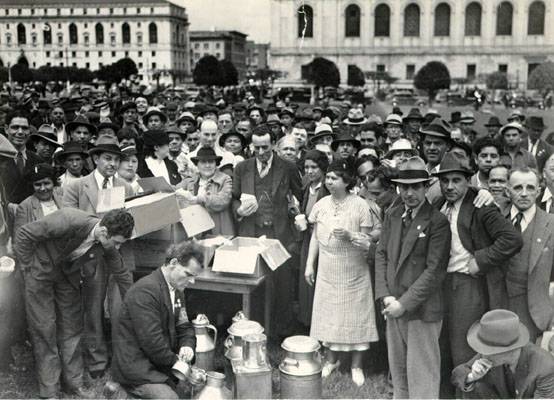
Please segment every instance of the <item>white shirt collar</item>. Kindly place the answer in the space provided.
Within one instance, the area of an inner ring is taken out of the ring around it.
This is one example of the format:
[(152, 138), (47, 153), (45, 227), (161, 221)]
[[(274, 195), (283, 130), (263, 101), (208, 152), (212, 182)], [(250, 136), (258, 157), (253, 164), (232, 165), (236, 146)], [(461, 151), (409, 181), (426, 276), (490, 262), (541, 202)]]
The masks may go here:
[[(271, 168), (273, 159), (273, 152), (271, 152), (271, 154), (267, 164), (269, 168)], [(256, 163), (259, 171), (262, 167), (262, 164), (256, 156)]]
[[(93, 175), (97, 183), (99, 189), (102, 189), (103, 184), (105, 177), (102, 175), (100, 173), (96, 168), (93, 173)], [(113, 176), (112, 176), (108, 178), (108, 183), (107, 187), (110, 188), (114, 187), (113, 186)]]
[[(523, 222), (527, 225), (531, 222), (535, 215), (536, 211), (536, 205), (533, 204), (530, 208), (522, 212), (523, 216)], [(514, 220), (516, 216), (520, 211), (513, 205), (512, 204), (510, 211), (510, 217), (512, 221)]]

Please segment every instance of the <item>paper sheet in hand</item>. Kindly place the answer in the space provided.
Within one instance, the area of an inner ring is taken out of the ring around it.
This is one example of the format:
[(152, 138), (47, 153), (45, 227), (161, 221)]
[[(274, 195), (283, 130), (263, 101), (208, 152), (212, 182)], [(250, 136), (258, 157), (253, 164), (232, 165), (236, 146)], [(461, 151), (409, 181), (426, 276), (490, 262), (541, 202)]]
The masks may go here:
[(200, 205), (192, 205), (182, 209), (180, 209), (181, 218), (181, 222), (188, 236), (192, 237), (196, 235), (213, 229), (215, 225), (213, 220), (206, 209)]
[(144, 191), (151, 191), (156, 192), (171, 193), (175, 191), (171, 185), (167, 182), (165, 178), (161, 177), (149, 177), (147, 178), (138, 179), (137, 183), (139, 184)]
[(125, 202), (125, 187), (121, 186), (116, 186), (111, 188), (105, 189), (100, 189), (98, 193), (98, 201), (96, 209), (96, 212), (100, 214), (105, 213), (111, 210), (124, 208)]

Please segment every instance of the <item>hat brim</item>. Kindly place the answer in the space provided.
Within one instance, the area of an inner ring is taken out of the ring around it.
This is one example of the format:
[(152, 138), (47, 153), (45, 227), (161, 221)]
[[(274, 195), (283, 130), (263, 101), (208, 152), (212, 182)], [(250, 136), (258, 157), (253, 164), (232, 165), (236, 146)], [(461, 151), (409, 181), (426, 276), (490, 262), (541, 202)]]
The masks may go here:
[(461, 173), (467, 176), (473, 176), (475, 172), (462, 169), (453, 168), (453, 169), (440, 170), (431, 174), (432, 175), (437, 177), (443, 174), (452, 173), (456, 172), (457, 173)]
[(66, 124), (66, 131), (70, 133), (71, 132), (79, 126), (86, 126), (93, 135), (97, 132), (97, 128), (93, 124), (84, 122), (73, 122), (73, 121)]
[(405, 179), (399, 178), (395, 179), (391, 179), (389, 180), (396, 183), (407, 184), (412, 184), (416, 183), (427, 182), (431, 180), (433, 178), (429, 177), (431, 178), (415, 178)]
[(243, 148), (245, 148), (248, 144), (247, 139), (241, 134), (237, 132), (234, 132), (230, 133), (222, 134), (219, 139), (219, 146), (223, 148), (226, 139), (234, 136), (239, 138), (241, 142)]
[(42, 135), (40, 134), (42, 133), (38, 132), (31, 135), (31, 139), (32, 138), (35, 140), (40, 139), (44, 140), (53, 145), (57, 147), (61, 147), (63, 146), (56, 141), (52, 139)]
[(167, 117), (163, 112), (159, 111), (155, 111), (148, 113), (143, 116), (143, 122), (146, 126), (148, 118), (150, 118), (150, 116), (157, 115), (162, 119), (163, 123), (166, 123), (167, 121)]
[(321, 138), (326, 137), (324, 136), (329, 136), (333, 137), (333, 141), (336, 138), (337, 134), (331, 131), (324, 131), (315, 135), (310, 138), (310, 142), (314, 142)]
[(85, 151), (72, 150), (68, 151), (59, 151), (54, 153), (54, 158), (56, 161), (64, 159), (67, 156), (74, 154), (78, 154), (85, 158), (90, 154)]
[(466, 122), (464, 123), (475, 123), (476, 121), (476, 119), (474, 118), (461, 118), (458, 122), (462, 123)]
[(104, 129), (108, 128), (113, 130), (116, 132), (120, 130), (120, 127), (117, 125), (113, 123), (110, 123), (106, 122), (104, 123), (100, 123), (97, 128), (98, 131), (102, 130), (100, 129)]
[(362, 120), (358, 121), (352, 121), (347, 118), (343, 120), (343, 124), (348, 125), (362, 125), (368, 122), (367, 118), (363, 118)]
[(527, 344), (529, 341), (529, 332), (523, 323), (519, 322), (519, 337), (517, 341), (508, 346), (494, 346), (483, 342), (478, 335), (480, 321), (476, 321), (469, 329), (467, 335), (467, 341), (470, 347), (476, 352), (484, 356), (497, 354), (520, 348)]
[(418, 152), (416, 150), (412, 149), (396, 149), (392, 150), (389, 150), (384, 156), (385, 159), (387, 159), (397, 152), (403, 152), (401, 151), (407, 152), (411, 152), (413, 156), (417, 156), (418, 154)]
[(433, 131), (429, 131), (424, 129), (420, 129), (419, 133), (423, 135), (428, 135), (445, 139), (445, 140), (450, 141), (452, 140), (449, 136), (445, 135), (445, 134)]
[(94, 147), (88, 151), (88, 155), (91, 156), (95, 154), (102, 153), (107, 153), (114, 154), (120, 156), (120, 157), (124, 155), (125, 154), (120, 151), (116, 151), (114, 148), (114, 150), (105, 148)]
[(342, 140), (338, 139), (340, 140), (334, 140), (331, 144), (331, 149), (334, 151), (336, 151), (338, 147), (341, 142), (348, 142), (353, 143), (353, 144), (356, 149), (360, 149), (361, 147), (361, 142), (356, 139)]
[(214, 161), (217, 163), (215, 164), (220, 164), (222, 157), (220, 156), (206, 156), (202, 157), (191, 157), (191, 161), (196, 165), (197, 165), (199, 161)]

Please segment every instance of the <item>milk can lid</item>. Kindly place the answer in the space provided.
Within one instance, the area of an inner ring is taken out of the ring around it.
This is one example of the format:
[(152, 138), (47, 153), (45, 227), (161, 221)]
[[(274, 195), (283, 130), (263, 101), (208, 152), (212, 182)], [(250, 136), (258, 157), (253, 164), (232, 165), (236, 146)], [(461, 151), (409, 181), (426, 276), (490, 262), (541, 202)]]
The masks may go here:
[(242, 337), (248, 334), (252, 334), (263, 333), (264, 329), (258, 322), (250, 320), (240, 320), (233, 323), (227, 330), (230, 335)]
[(302, 353), (313, 352), (319, 350), (320, 346), (319, 342), (315, 339), (311, 337), (307, 336), (298, 335), (296, 336), (292, 336), (285, 339), (282, 344), (281, 347), (286, 351)]

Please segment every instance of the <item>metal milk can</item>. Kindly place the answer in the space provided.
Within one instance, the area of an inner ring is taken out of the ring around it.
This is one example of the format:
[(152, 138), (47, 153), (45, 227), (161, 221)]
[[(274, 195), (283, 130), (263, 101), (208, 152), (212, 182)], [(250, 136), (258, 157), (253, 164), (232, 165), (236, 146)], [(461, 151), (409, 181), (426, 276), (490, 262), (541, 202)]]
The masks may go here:
[(205, 374), (207, 378), (205, 387), (199, 391), (193, 398), (201, 400), (214, 400), (231, 399), (232, 395), (230, 391), (224, 387), (225, 379), (225, 375), (214, 371), (210, 371)]
[[(210, 371), (215, 370), (214, 366), (215, 346), (217, 340), (217, 329), (212, 325), (210, 323), (205, 314), (198, 314), (196, 318), (192, 322), (195, 331), (196, 339), (196, 348), (195, 350), (196, 358), (195, 367)], [(213, 330), (213, 340), (208, 332), (209, 330)]]
[(322, 398), (322, 378), (321, 374), (322, 366), (321, 358), (319, 353), (320, 345), (316, 339), (306, 336), (298, 336), (286, 337), (281, 346), (285, 351), (285, 357), (279, 366), (281, 386), (281, 399), (293, 398), (297, 399)]
[(225, 341), (224, 346), (226, 350), (225, 353), (225, 357), (230, 360), (242, 358), (242, 341), (243, 337), (249, 334), (259, 334), (263, 333), (264, 329), (258, 322), (249, 320), (239, 320), (230, 326), (227, 331), (229, 335)]
[(266, 345), (267, 339), (265, 334), (247, 334), (242, 339), (242, 355), (245, 367), (251, 369), (258, 369), (268, 367), (267, 356), (267, 350)]

